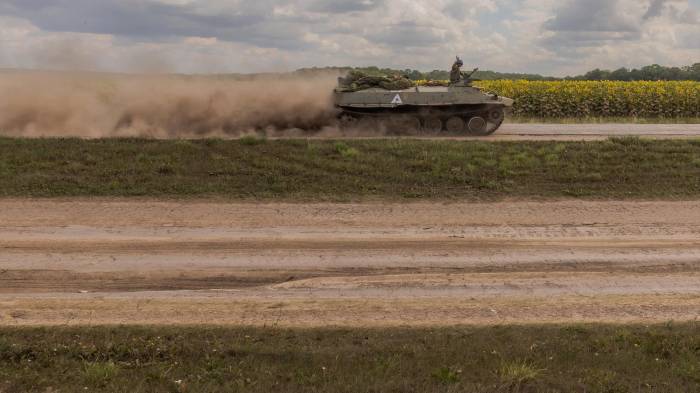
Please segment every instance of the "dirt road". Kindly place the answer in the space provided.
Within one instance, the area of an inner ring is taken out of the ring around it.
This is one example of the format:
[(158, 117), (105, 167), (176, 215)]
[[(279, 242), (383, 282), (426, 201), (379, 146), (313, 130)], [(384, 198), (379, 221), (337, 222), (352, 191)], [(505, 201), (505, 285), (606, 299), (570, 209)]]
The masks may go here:
[(660, 202), (588, 202), (582, 201), (439, 204), (237, 204), (210, 202), (112, 200), (0, 200), (0, 325), (154, 323), (208, 323), (295, 326), (366, 326), (618, 321), (623, 322), (653, 322), (700, 318), (700, 201)]
[(658, 139), (679, 138), (700, 138), (700, 124), (632, 124), (624, 123), (602, 124), (526, 124), (511, 123), (505, 125), (494, 135), (489, 138), (498, 140), (592, 140), (605, 139), (609, 137), (635, 136)]

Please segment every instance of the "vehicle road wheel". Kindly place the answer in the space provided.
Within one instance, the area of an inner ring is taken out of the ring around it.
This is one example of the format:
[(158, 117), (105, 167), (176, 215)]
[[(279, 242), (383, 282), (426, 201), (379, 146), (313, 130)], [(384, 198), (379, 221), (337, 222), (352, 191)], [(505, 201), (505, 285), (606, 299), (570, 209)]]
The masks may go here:
[(487, 122), (484, 118), (479, 116), (475, 116), (470, 119), (468, 123), (468, 128), (471, 134), (476, 135), (482, 135), (485, 133), (487, 126)]
[(428, 117), (423, 119), (423, 125), (422, 129), (425, 134), (437, 134), (441, 132), (443, 128), (443, 124), (441, 119), (437, 117)]
[(500, 108), (498, 109), (494, 109), (489, 112), (489, 122), (497, 124), (499, 124), (504, 121), (505, 116), (505, 112), (501, 109)]
[(458, 133), (462, 133), (463, 132), (465, 127), (465, 123), (463, 119), (457, 116), (453, 116), (448, 119), (446, 123), (446, 128), (448, 132), (456, 134)]
[(486, 119), (486, 123), (484, 127), (479, 129), (476, 126), (473, 130), (470, 124), (470, 134), (478, 136), (486, 136), (490, 135), (494, 133), (499, 129), (503, 122), (505, 118), (505, 112), (500, 108), (496, 108), (482, 114), (479, 118)]
[(376, 117), (366, 116), (359, 119), (355, 127), (359, 133), (375, 133), (381, 131), (380, 121)]
[(348, 114), (344, 114), (340, 116), (339, 121), (340, 127), (344, 129), (356, 128), (357, 127), (359, 122), (357, 118)]
[(404, 115), (406, 116), (391, 117), (388, 123), (388, 130), (391, 134), (398, 135), (416, 135), (420, 133), (421, 127), (420, 119), (418, 117), (409, 115)]

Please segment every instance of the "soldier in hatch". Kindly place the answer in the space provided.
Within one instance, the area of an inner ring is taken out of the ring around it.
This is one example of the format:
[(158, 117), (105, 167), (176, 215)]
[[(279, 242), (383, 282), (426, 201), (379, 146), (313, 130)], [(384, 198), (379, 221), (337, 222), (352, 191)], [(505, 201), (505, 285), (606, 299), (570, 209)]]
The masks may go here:
[(463, 61), (458, 57), (457, 57), (455, 62), (452, 67), (450, 74), (450, 83), (453, 84), (457, 83), (461, 81), (463, 76), (462, 73), (461, 68), (463, 65)]

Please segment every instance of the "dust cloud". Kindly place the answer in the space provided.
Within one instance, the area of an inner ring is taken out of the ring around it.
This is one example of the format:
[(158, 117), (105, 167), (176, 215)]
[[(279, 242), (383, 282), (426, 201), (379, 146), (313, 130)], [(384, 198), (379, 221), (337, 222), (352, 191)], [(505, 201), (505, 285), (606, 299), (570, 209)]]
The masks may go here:
[(236, 137), (252, 133), (264, 133), (270, 136), (290, 136), (333, 132), (335, 115), (331, 93), (338, 76), (329, 74), (309, 76), (279, 75), (247, 77), (243, 80), (224, 76), (124, 75), (100, 74), (96, 73), (7, 71), (0, 74), (0, 136), (25, 137), (70, 137), (91, 138), (124, 137), (175, 138)]

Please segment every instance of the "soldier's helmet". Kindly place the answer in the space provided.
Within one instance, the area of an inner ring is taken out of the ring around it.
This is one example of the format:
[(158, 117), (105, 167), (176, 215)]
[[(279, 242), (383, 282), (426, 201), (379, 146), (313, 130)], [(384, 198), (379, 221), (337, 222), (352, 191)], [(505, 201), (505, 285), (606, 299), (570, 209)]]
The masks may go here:
[(460, 66), (460, 67), (463, 66), (463, 61), (458, 57), (456, 57), (455, 65)]

